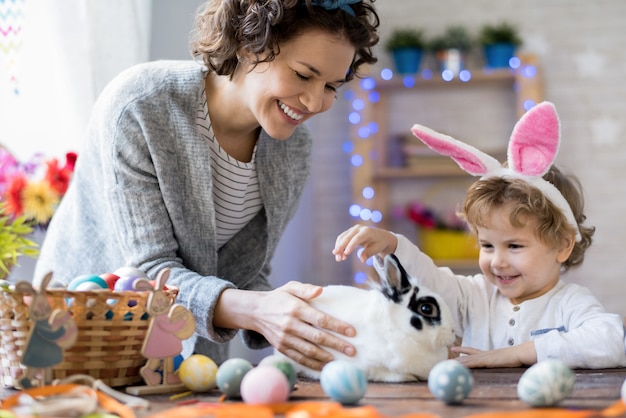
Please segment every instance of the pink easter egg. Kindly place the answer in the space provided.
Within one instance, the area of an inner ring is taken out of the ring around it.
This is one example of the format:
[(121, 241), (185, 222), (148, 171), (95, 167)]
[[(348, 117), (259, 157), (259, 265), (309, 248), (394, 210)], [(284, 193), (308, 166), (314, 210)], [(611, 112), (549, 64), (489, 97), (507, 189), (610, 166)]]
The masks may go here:
[(258, 366), (247, 372), (241, 382), (240, 390), (241, 396), (245, 403), (252, 404), (269, 404), (285, 402), (289, 398), (290, 390), (290, 385), (288, 380), (284, 373), (277, 368), (272, 366)]

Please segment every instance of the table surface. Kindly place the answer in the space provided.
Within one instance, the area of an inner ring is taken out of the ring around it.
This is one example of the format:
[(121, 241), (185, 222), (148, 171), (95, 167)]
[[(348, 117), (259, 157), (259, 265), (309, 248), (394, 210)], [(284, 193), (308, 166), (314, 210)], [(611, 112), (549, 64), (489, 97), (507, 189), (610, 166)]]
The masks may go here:
[[(517, 382), (526, 369), (520, 368), (500, 369), (473, 369), (474, 386), (469, 396), (461, 405), (447, 405), (433, 397), (425, 382), (401, 383), (369, 383), (366, 395), (357, 406), (373, 406), (383, 417), (398, 417), (430, 413), (441, 418), (464, 417), (488, 413), (503, 412), (492, 416), (506, 416), (505, 412), (513, 413), (517, 411), (518, 416), (532, 416), (519, 414), (520, 410), (539, 416), (553, 416), (531, 408), (517, 397)], [(617, 408), (621, 387), (626, 377), (626, 369), (604, 369), (602, 370), (575, 370), (576, 380), (573, 393), (549, 413), (561, 413), (560, 417), (573, 416), (579, 417), (580, 410), (593, 410), (598, 413), (586, 416), (626, 416), (626, 406)], [(241, 400), (223, 400), (220, 392), (216, 390), (208, 393), (198, 394), (178, 400), (170, 400), (170, 394), (144, 396), (151, 404), (150, 409), (138, 412), (138, 417), (147, 417), (176, 407), (181, 402), (199, 401), (201, 406), (203, 402), (231, 404), (240, 403)], [(325, 402), (331, 401), (321, 389), (318, 381), (300, 379), (290, 397), (290, 403), (308, 402), (312, 401)], [(16, 392), (10, 389), (0, 389), (2, 399)], [(606, 409), (612, 406), (613, 414), (608, 414)]]

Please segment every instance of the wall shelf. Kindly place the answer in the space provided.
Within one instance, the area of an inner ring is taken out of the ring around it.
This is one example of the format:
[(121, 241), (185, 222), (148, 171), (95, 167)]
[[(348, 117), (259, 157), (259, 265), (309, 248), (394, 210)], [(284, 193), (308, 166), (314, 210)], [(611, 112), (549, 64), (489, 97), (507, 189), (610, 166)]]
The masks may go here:
[[(486, 70), (478, 69), (471, 72), (471, 78), (467, 81), (461, 81), (458, 77), (446, 82), (437, 73), (427, 79), (420, 76), (396, 76), (386, 80), (379, 77), (362, 80), (355, 92), (354, 100), (358, 100), (361, 105), (359, 109), (359, 122), (352, 125), (351, 138), (353, 147), (352, 156), (358, 156), (359, 165), (353, 163), (352, 176), (352, 200), (362, 215), (355, 216), (355, 223), (369, 224), (391, 230), (391, 197), (390, 188), (393, 183), (399, 181), (412, 182), (435, 181), (458, 178), (467, 178), (468, 174), (461, 170), (450, 158), (437, 156), (412, 157), (411, 164), (403, 166), (388, 166), (389, 140), (393, 133), (390, 128), (390, 116), (391, 101), (401, 95), (439, 94), (444, 92), (448, 95), (446, 100), (458, 100), (457, 94), (463, 91), (473, 93), (487, 88), (501, 90), (512, 93), (511, 103), (515, 106), (514, 113), (517, 118), (521, 117), (529, 108), (543, 100), (542, 80), (536, 57), (531, 54), (519, 55), (520, 65), (515, 69)], [(477, 264), (475, 260), (439, 260), (440, 264), (460, 269), (464, 269)], [(501, 150), (490, 154), (502, 161), (506, 151)], [(364, 269), (363, 264), (355, 260), (354, 266), (355, 274)], [(367, 188), (373, 189), (373, 197), (364, 196), (363, 192)]]

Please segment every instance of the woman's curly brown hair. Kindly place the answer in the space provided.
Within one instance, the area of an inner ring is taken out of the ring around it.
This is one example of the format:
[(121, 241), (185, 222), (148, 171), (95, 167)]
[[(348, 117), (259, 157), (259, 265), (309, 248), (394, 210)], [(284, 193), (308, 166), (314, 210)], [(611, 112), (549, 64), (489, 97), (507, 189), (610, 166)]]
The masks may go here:
[[(534, 221), (537, 228), (535, 232), (538, 239), (548, 245), (558, 245), (569, 240), (576, 231), (568, 222), (565, 216), (540, 190), (523, 180), (498, 177), (491, 177), (476, 181), (467, 192), (462, 212), (458, 215), (467, 222), (471, 229), (475, 232), (477, 227), (487, 227), (493, 210), (499, 208), (506, 207), (511, 209), (509, 220), (512, 226), (519, 228), (524, 226), (530, 220)], [(591, 244), (595, 228), (582, 225), (586, 219), (584, 212), (584, 201), (581, 184), (576, 177), (562, 173), (557, 167), (553, 166), (542, 178), (554, 185), (561, 193), (569, 204), (576, 220), (581, 237), (575, 244), (571, 255), (563, 264), (562, 269), (566, 271), (570, 268), (581, 264), (584, 259), (584, 253)]]
[(356, 53), (346, 77), (346, 82), (359, 75), (358, 70), (364, 64), (373, 64), (378, 60), (373, 54), (373, 47), (380, 41), (377, 31), (380, 21), (372, 3), (376, 0), (366, 0), (348, 5), (354, 12), (354, 16), (341, 9), (326, 10), (322, 7), (311, 5), (311, 0), (209, 0), (198, 10), (191, 36), (190, 46), (192, 55), (202, 60), (209, 70), (221, 75), (232, 76), (239, 61), (238, 56), (244, 52), (256, 58), (253, 64), (272, 61), (280, 51), (280, 45), (309, 29), (319, 29), (347, 39), (355, 48)]

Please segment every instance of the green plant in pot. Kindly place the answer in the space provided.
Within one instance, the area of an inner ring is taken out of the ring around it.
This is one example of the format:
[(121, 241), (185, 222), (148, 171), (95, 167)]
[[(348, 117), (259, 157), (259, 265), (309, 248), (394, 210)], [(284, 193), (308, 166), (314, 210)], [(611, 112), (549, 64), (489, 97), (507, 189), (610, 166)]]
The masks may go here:
[(478, 40), (483, 48), (487, 68), (506, 68), (510, 66), (510, 61), (515, 55), (517, 48), (522, 45), (522, 39), (519, 34), (518, 29), (513, 25), (507, 22), (502, 22), (498, 24), (485, 24), (481, 29)]
[(33, 257), (38, 256), (38, 245), (27, 237), (33, 232), (33, 227), (30, 222), (24, 217), (13, 218), (6, 214), (5, 209), (5, 205), (3, 202), (0, 206), (0, 279), (4, 279), (9, 275), (11, 267), (16, 265), (18, 257), (23, 255)]
[(425, 44), (423, 32), (421, 30), (412, 28), (401, 28), (393, 31), (386, 44), (386, 48), (392, 55), (397, 72), (401, 74), (416, 74), (419, 70)]
[(472, 46), (473, 40), (467, 28), (459, 25), (450, 26), (441, 34), (431, 39), (429, 43), (429, 49), (433, 52), (439, 67), (440, 71), (450, 70), (456, 75), (465, 68), (465, 59), (466, 55)]

